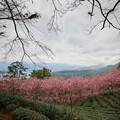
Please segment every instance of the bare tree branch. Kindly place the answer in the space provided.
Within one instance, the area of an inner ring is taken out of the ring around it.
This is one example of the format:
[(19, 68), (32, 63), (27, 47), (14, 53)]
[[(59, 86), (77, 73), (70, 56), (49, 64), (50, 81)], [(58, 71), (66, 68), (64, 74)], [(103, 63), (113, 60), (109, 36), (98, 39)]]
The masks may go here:
[[(20, 48), (22, 52), (22, 56), (21, 61), (23, 61), (25, 57), (29, 58), (33, 63), (35, 61), (31, 58), (34, 56), (36, 56), (35, 53), (30, 54), (27, 49), (26, 46), (29, 47), (29, 45), (33, 44), (39, 47), (39, 49), (45, 53), (48, 57), (52, 57), (50, 56), (54, 54), (53, 53), (47, 46), (43, 44), (38, 40), (36, 40), (29, 28), (28, 22), (30, 24), (33, 20), (42, 17), (37, 13), (32, 13), (26, 10), (26, 6), (25, 5), (26, 1), (29, 2), (31, 1), (33, 4), (33, 0), (1, 0), (0, 3), (0, 37), (5, 37), (6, 35), (5, 29), (6, 30), (8, 26), (5, 22), (12, 22), (12, 23), (15, 35), (12, 40), (8, 42), (7, 46), (9, 46), (9, 50), (6, 53), (5, 59), (10, 53), (15, 51), (15, 46), (18, 42), (19, 48)], [(94, 25), (90, 31), (90, 33), (92, 32), (94, 28), (96, 28), (99, 24), (102, 25), (101, 29), (103, 29), (108, 25), (118, 30), (120, 30), (120, 21), (119, 23), (120, 18), (119, 14), (115, 14), (118, 12), (120, 0), (115, 1), (112, 7), (106, 7), (104, 8), (100, 0), (70, 0), (72, 1), (66, 0), (63, 3), (63, 0), (51, 0), (52, 5), (53, 9), (53, 14), (48, 24), (49, 26), (49, 30), (59, 31), (59, 22), (61, 19), (67, 12), (72, 11), (73, 11), (83, 4), (83, 2), (88, 2), (91, 6), (91, 11), (88, 11), (87, 15), (88, 14), (89, 14), (91, 18), (95, 16), (97, 14), (95, 10), (97, 9), (102, 16), (103, 17), (102, 20), (98, 21), (98, 23)], [(112, 20), (114, 17), (115, 22), (113, 21)], [(111, 15), (113, 18), (111, 19)], [(26, 12), (24, 11), (25, 9), (26, 11)], [(22, 30), (22, 35), (21, 33)], [(112, 1), (114, 0), (110, 0)]]
[[(89, 14), (91, 18), (96, 14), (95, 12), (95, 8), (99, 9), (100, 10), (100, 14), (103, 16), (103, 20), (102, 20), (103, 22), (100, 22), (101, 23), (102, 23), (102, 27), (101, 30), (104, 29), (107, 23), (114, 28), (118, 30), (120, 30), (120, 26), (114, 25), (116, 24), (113, 21), (112, 23), (109, 17), (111, 14), (111, 13), (115, 12), (119, 12), (120, 11), (116, 11), (116, 8), (119, 6), (120, 0), (117, 0), (112, 8), (103, 8), (103, 5), (102, 5), (100, 0), (73, 0), (72, 2), (65, 0), (67, 2), (67, 6), (66, 4), (62, 4), (62, 0), (51, 0), (53, 4), (54, 8), (54, 12), (50, 22), (52, 24), (48, 24), (50, 25), (50, 30), (54, 30), (54, 31), (58, 29), (59, 29), (59, 25), (55, 25), (56, 23), (56, 16), (58, 17), (57, 19), (59, 19), (60, 18), (58, 14), (61, 13), (61, 17), (62, 16), (67, 13), (67, 12), (72, 11), (79, 7), (79, 6), (83, 4), (81, 3), (85, 1), (90, 3), (92, 8), (91, 11), (88, 12), (88, 14)], [(120, 16), (114, 16), (114, 17), (116, 20), (118, 24), (119, 25), (119, 24), (118, 20)], [(58, 3), (60, 4), (57, 4)], [(99, 20), (98, 22), (99, 23)]]
[(100, 8), (101, 13), (104, 18), (103, 27), (101, 29), (105, 28), (106, 21), (114, 28), (120, 30), (120, 28), (117, 27), (113, 25), (113, 22), (112, 24), (108, 18), (108, 15), (115, 10), (116, 7), (120, 1), (120, 0), (118, 0), (118, 1), (114, 6), (114, 7), (107, 12), (106, 16), (104, 15), (102, 7), (99, 1), (97, 0), (96, 1), (98, 4)]
[[(29, 46), (29, 44), (38, 46), (39, 48), (39, 50), (43, 51), (48, 57), (52, 57), (53, 53), (50, 48), (49, 48), (45, 45), (40, 42), (40, 41), (35, 39), (35, 38), (32, 34), (27, 23), (29, 23), (34, 19), (40, 18), (41, 16), (37, 13), (30, 13), (29, 11), (25, 12), (24, 13), (24, 9), (26, 10), (25, 1), (19, 0), (2, 0), (0, 3), (0, 22), (5, 21), (3, 20), (9, 21), (13, 23), (13, 27), (15, 32), (15, 38), (6, 44), (5, 46), (9, 48), (6, 53), (4, 57), (4, 59), (6, 59), (8, 55), (14, 52), (15, 52), (15, 44), (17, 44), (21, 50), (22, 51), (22, 55), (21, 60), (22, 62), (26, 56), (28, 58), (35, 64), (33, 57), (35, 53), (34, 52), (31, 54), (29, 53), (27, 49)], [(0, 34), (1, 37), (6, 35), (4, 31), (1, 31)], [(0, 27), (5, 28), (6, 28), (7, 25), (5, 23)], [(21, 35), (21, 29), (22, 31), (24, 35)], [(28, 1), (30, 0), (26, 0)]]

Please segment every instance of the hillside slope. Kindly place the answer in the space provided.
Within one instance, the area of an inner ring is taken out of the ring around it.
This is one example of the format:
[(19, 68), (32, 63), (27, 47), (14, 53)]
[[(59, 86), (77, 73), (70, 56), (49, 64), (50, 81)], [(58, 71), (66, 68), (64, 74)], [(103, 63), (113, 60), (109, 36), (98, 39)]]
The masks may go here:
[(58, 77), (61, 76), (67, 78), (71, 77), (72, 76), (84, 76), (82, 77), (90, 76), (94, 76), (98, 74), (102, 75), (103, 74), (108, 72), (112, 70), (115, 70), (117, 68), (118, 64), (114, 64), (116, 65), (109, 65), (103, 68), (98, 69), (94, 69), (80, 70), (70, 70), (62, 71), (52, 72), (52, 76)]

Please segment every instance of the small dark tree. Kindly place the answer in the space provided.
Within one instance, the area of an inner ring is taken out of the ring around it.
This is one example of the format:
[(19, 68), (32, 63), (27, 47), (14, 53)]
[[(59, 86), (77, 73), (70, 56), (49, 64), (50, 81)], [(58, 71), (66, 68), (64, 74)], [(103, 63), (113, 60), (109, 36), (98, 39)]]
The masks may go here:
[(120, 71), (120, 64), (119, 62), (117, 69), (119, 69)]
[(43, 68), (40, 70), (33, 70), (30, 75), (31, 77), (35, 77), (39, 79), (41, 78), (42, 79), (45, 77), (50, 77), (51, 75), (51, 70), (48, 69), (44, 67), (45, 68)]
[(8, 76), (11, 78), (18, 78), (25, 77), (26, 74), (23, 72), (26, 72), (27, 68), (23, 66), (23, 64), (21, 62), (17, 61), (12, 63), (11, 63), (9, 67), (8, 65)]

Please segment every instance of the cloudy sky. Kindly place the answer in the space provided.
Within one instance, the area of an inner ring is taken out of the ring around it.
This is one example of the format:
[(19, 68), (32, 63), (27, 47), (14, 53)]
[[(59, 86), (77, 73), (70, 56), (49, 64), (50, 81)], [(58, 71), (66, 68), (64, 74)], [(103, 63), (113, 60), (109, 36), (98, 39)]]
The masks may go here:
[[(48, 31), (48, 27), (50, 27), (46, 24), (49, 22), (51, 17), (53, 13), (53, 9), (51, 3), (48, 2), (43, 0), (34, 0), (34, 7), (31, 3), (29, 6), (31, 11), (33, 10), (39, 12), (42, 17), (34, 24), (34, 28), (32, 28), (32, 31), (36, 39), (38, 39), (43, 43), (47, 45), (53, 52), (55, 56), (53, 56), (53, 59), (49, 58), (41, 51), (37, 51), (31, 47), (31, 50), (36, 52), (37, 54), (42, 60), (43, 61), (47, 63), (62, 63), (75, 65), (86, 66), (99, 64), (101, 63), (105, 65), (111, 64), (115, 64), (119, 62), (120, 54), (120, 32), (112, 27), (108, 28), (108, 27), (101, 30), (102, 24), (98, 25), (92, 32), (93, 33), (89, 34), (92, 27), (100, 21), (102, 20), (102, 16), (99, 14), (99, 10), (96, 9), (94, 14), (95, 14), (93, 18), (91, 19), (89, 15), (87, 13), (91, 10), (91, 6), (89, 4), (85, 3), (79, 7), (75, 10), (71, 12), (66, 13), (62, 19), (57, 21), (59, 21), (59, 26), (61, 30), (62, 31), (55, 34), (55, 33), (51, 31), (51, 32)], [(12, 59), (17, 60), (17, 56)]]

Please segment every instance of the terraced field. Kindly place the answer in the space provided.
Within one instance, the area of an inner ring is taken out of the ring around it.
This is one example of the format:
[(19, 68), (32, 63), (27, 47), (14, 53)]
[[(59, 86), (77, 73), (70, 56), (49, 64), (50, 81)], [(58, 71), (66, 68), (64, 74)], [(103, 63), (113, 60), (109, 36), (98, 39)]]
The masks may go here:
[(91, 98), (90, 99), (75, 105), (74, 108), (74, 113), (77, 115), (74, 115), (79, 117), (77, 118), (81, 118), (83, 120), (120, 120), (120, 92), (118, 93), (112, 93), (108, 95), (107, 94), (102, 96)]
[(100, 108), (117, 108), (115, 109), (120, 108), (120, 92), (118, 93), (110, 93), (109, 95), (107, 94), (102, 96), (91, 98), (88, 100), (81, 102), (78, 104), (77, 105), (81, 106), (79, 107), (84, 107), (97, 108), (95, 107)]

